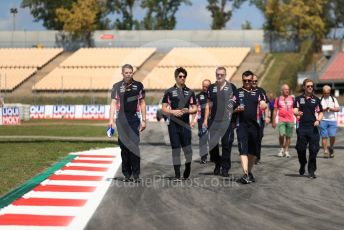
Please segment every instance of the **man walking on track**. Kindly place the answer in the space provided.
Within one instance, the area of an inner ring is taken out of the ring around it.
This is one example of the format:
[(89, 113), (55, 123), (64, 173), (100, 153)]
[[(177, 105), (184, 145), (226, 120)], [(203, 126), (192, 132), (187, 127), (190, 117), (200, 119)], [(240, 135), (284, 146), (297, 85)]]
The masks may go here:
[[(255, 164), (260, 164), (261, 154), (261, 148), (262, 140), (264, 136), (264, 131), (265, 125), (269, 124), (270, 120), (270, 113), (268, 107), (266, 109), (262, 110), (260, 108), (258, 115), (260, 119), (260, 136), (258, 145), (258, 151), (257, 156), (255, 162)], [(263, 88), (259, 87), (258, 86), (258, 79), (256, 75), (253, 75), (252, 86), (252, 90), (257, 92), (257, 93), (265, 95), (265, 97), (267, 101), (267, 103), (269, 102), (266, 95), (266, 91)]]
[(207, 79), (206, 79), (202, 81), (202, 91), (198, 94), (196, 95), (197, 109), (197, 114), (193, 116), (193, 117), (191, 125), (193, 128), (196, 122), (197, 122), (198, 126), (199, 146), (200, 164), (206, 164), (209, 148), (209, 133), (206, 128), (206, 127), (203, 126), (207, 101), (207, 95), (208, 89), (211, 83), (211, 81)]
[[(320, 123), (320, 135), (322, 139), (322, 145), (324, 152), (324, 157), (327, 158), (329, 157), (332, 158), (334, 157), (334, 146), (336, 138), (337, 124), (337, 118), (336, 113), (339, 112), (339, 105), (337, 99), (331, 95), (331, 88), (328, 84), (323, 87), (323, 94), (321, 98), (320, 98), (322, 106), (324, 110), (324, 114), (323, 118)], [(328, 138), (330, 140), (330, 144), (328, 147)]]
[(255, 161), (259, 151), (260, 130), (261, 128), (260, 123), (259, 110), (264, 110), (267, 108), (265, 95), (259, 91), (253, 91), (252, 88), (253, 73), (250, 71), (246, 71), (242, 74), (243, 88), (238, 89), (237, 93), (235, 97), (236, 101), (237, 125), (237, 135), (241, 164), (243, 169), (244, 175), (242, 176), (241, 181), (244, 184), (248, 184), (255, 181), (252, 171)]
[[(236, 88), (235, 85), (225, 80), (226, 78), (226, 67), (218, 67), (216, 70), (216, 82), (210, 85), (208, 91), (208, 101), (205, 112), (204, 125), (206, 128), (207, 126), (210, 133), (210, 140), (209, 145), (211, 158), (213, 159), (215, 164), (214, 175), (219, 175), (220, 173), (224, 177), (229, 177), (229, 171), (231, 167), (231, 151), (234, 138), (233, 132), (233, 128), (231, 123), (234, 103), (233, 99), (236, 92)], [(220, 156), (219, 149), (219, 141), (221, 138), (222, 150), (222, 156)]]
[[(289, 93), (289, 87), (286, 83), (281, 86), (281, 96), (275, 99), (274, 105), (273, 116), (272, 127), (274, 128), (278, 127), (279, 135), (279, 140), (280, 150), (277, 156), (281, 157), (285, 157), (290, 158), (289, 149), (290, 143), (293, 132), (295, 122), (295, 118), (293, 113), (293, 109), (294, 99)], [(278, 119), (278, 125), (277, 122), (277, 117)]]
[(182, 147), (186, 159), (185, 168), (183, 175), (183, 179), (188, 179), (190, 175), (191, 169), (192, 154), (191, 139), (190, 114), (193, 114), (197, 112), (196, 100), (194, 92), (185, 85), (187, 74), (187, 72), (184, 68), (180, 67), (174, 71), (175, 85), (167, 90), (165, 92), (162, 103), (162, 110), (164, 114), (168, 116), (168, 129), (172, 150), (172, 158), (175, 174), (174, 181), (177, 182), (181, 181), (180, 169), (181, 167), (181, 149)]
[(320, 137), (318, 127), (323, 117), (323, 109), (321, 104), (320, 99), (313, 94), (314, 82), (310, 79), (304, 79), (303, 84), (304, 94), (299, 96), (295, 98), (293, 109), (294, 115), (300, 117), (299, 123), (297, 131), (297, 139), (296, 148), (300, 165), (299, 172), (300, 175), (304, 175), (305, 171), (305, 167), (307, 163), (306, 155), (307, 145), (309, 149), (309, 153), (308, 168), (309, 178), (315, 179), (316, 177), (315, 172), (317, 168), (316, 163), (316, 159), (319, 149), (319, 143)]
[(118, 142), (121, 149), (122, 167), (122, 172), (125, 178), (124, 181), (128, 182), (131, 180), (131, 176), (133, 176), (134, 182), (139, 182), (140, 168), (139, 132), (143, 131), (146, 127), (146, 114), (145, 91), (142, 83), (133, 79), (133, 66), (126, 64), (122, 66), (123, 79), (113, 85), (111, 96), (110, 113), (109, 126), (113, 127), (117, 127), (118, 133)]

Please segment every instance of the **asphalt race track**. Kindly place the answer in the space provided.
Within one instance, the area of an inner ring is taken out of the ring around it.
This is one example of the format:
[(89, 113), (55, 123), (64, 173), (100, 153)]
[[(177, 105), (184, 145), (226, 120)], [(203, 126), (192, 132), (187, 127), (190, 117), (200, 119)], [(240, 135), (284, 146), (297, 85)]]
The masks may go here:
[(147, 230), (154, 229), (344, 229), (344, 147), (343, 128), (337, 134), (337, 147), (334, 159), (326, 159), (322, 157), (323, 150), (319, 152), (317, 163), (318, 169), (316, 174), (319, 178), (313, 179), (297, 175), (299, 166), (294, 146), (296, 141), (296, 135), (292, 138), (291, 159), (276, 157), (278, 150), (278, 133), (269, 126), (266, 128), (262, 151), (262, 164), (256, 166), (253, 172), (258, 182), (247, 185), (243, 185), (235, 181), (242, 175), (236, 142), (232, 149), (232, 168), (230, 172), (231, 177), (226, 179), (212, 174), (214, 164), (209, 162), (205, 165), (199, 165), (197, 130), (193, 130), (193, 142), (194, 158), (190, 180), (177, 183), (173, 183), (170, 179), (174, 174), (171, 164), (171, 152), (168, 142), (168, 137), (166, 125), (162, 123), (149, 123), (147, 128), (141, 136), (141, 171), (142, 183), (136, 184), (131, 182), (125, 183), (120, 180), (122, 176), (120, 168), (117, 175), (100, 205), (85, 229), (143, 229)]

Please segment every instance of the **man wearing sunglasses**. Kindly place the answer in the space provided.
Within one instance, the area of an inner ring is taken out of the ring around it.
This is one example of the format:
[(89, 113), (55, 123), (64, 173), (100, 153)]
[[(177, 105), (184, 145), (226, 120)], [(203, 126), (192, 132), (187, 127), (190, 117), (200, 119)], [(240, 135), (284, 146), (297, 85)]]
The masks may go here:
[(191, 169), (192, 154), (191, 139), (190, 114), (193, 114), (197, 112), (196, 100), (194, 92), (185, 85), (187, 74), (187, 72), (184, 68), (180, 67), (174, 71), (175, 82), (176, 82), (174, 86), (165, 91), (162, 102), (162, 110), (165, 115), (169, 117), (168, 129), (172, 150), (172, 158), (175, 174), (174, 181), (177, 182), (181, 181), (180, 169), (181, 167), (181, 149), (182, 147), (186, 161), (183, 176), (184, 179), (188, 179), (190, 175)]
[(235, 111), (237, 114), (237, 137), (241, 163), (243, 170), (244, 174), (240, 180), (244, 184), (248, 184), (256, 181), (253, 175), (252, 170), (257, 156), (259, 151), (260, 130), (261, 128), (260, 123), (259, 110), (265, 110), (267, 106), (266, 103), (266, 99), (265, 95), (261, 92), (252, 90), (252, 82), (254, 74), (250, 70), (243, 72), (242, 77), (243, 84), (242, 88), (239, 88), (235, 97), (236, 103), (236, 107)]
[[(215, 166), (214, 171), (214, 175), (219, 175), (220, 173), (224, 177), (229, 177), (229, 171), (231, 167), (231, 151), (234, 138), (233, 132), (233, 128), (231, 124), (234, 102), (234, 96), (236, 92), (236, 88), (235, 85), (226, 81), (226, 68), (221, 66), (216, 69), (216, 82), (208, 87), (208, 102), (206, 106), (205, 115), (203, 126), (208, 128), (210, 137), (209, 145), (210, 153), (210, 158), (214, 160)], [(222, 156), (220, 156), (219, 149), (219, 143), (220, 139), (222, 146)]]
[(300, 175), (304, 175), (305, 171), (305, 167), (307, 163), (306, 155), (307, 147), (308, 145), (309, 151), (308, 168), (309, 178), (315, 179), (316, 177), (315, 172), (317, 168), (316, 163), (316, 158), (320, 148), (319, 143), (320, 137), (318, 127), (323, 117), (323, 110), (320, 99), (313, 94), (314, 82), (310, 79), (304, 79), (303, 84), (304, 94), (297, 97), (295, 99), (293, 107), (293, 112), (295, 116), (299, 117), (299, 122), (297, 132), (297, 139), (296, 148), (300, 165), (299, 172)]
[[(258, 117), (259, 115), (260, 127), (260, 136), (258, 146), (258, 150), (257, 157), (255, 161), (255, 164), (260, 164), (261, 154), (261, 146), (262, 140), (264, 136), (264, 128), (270, 121), (270, 115), (268, 107), (267, 108), (263, 110), (259, 110)], [(257, 92), (257, 93), (265, 95), (265, 97), (267, 101), (268, 104), (269, 102), (267, 98), (266, 93), (266, 92), (263, 88), (259, 87), (258, 86), (258, 77), (255, 75), (253, 75), (252, 84), (252, 90)]]

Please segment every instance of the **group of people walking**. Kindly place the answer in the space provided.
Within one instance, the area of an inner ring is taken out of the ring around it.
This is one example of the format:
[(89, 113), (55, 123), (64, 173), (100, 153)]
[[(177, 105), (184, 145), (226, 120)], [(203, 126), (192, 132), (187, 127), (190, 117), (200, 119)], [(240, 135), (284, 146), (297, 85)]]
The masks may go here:
[[(202, 80), (202, 91), (196, 95), (191, 89), (186, 86), (187, 70), (182, 67), (176, 68), (174, 72), (175, 85), (165, 91), (162, 102), (162, 112), (167, 118), (168, 130), (172, 151), (172, 161), (175, 175), (173, 181), (177, 182), (189, 178), (191, 171), (192, 154), (191, 135), (191, 130), (197, 123), (198, 127), (200, 158), (200, 163), (205, 165), (209, 152), (210, 159), (214, 164), (213, 174), (228, 177), (231, 166), (231, 153), (235, 129), (237, 134), (238, 147), (243, 174), (240, 180), (245, 185), (256, 181), (253, 172), (254, 165), (260, 163), (262, 138), (264, 134), (264, 127), (271, 119), (273, 128), (278, 127), (279, 135), (279, 141), (281, 148), (278, 156), (290, 157), (289, 150), (290, 141), (296, 119), (297, 125), (297, 139), (296, 148), (300, 164), (299, 173), (304, 175), (307, 162), (306, 153), (307, 145), (309, 149), (308, 170), (309, 178), (316, 178), (316, 159), (319, 149), (319, 135), (318, 126), (322, 128), (320, 133), (325, 152), (329, 157), (334, 155), (335, 131), (332, 112), (337, 112), (339, 108), (337, 100), (331, 96), (319, 98), (313, 94), (314, 84), (312, 80), (306, 79), (303, 83), (304, 94), (294, 98), (289, 95), (289, 86), (285, 84), (281, 86), (281, 95), (273, 100), (273, 112), (268, 109), (269, 100), (264, 89), (257, 86), (257, 76), (249, 70), (242, 73), (242, 85), (239, 89), (232, 83), (227, 81), (226, 68), (221, 66), (215, 69), (216, 82), (212, 83), (209, 79)], [(126, 181), (139, 181), (140, 166), (139, 132), (144, 130), (146, 126), (145, 90), (141, 82), (133, 80), (133, 67), (127, 64), (122, 67), (123, 80), (114, 84), (111, 95), (110, 118), (109, 125), (118, 127), (118, 142), (121, 148), (122, 166), (122, 172)], [(181, 153), (182, 149), (185, 157), (185, 166), (182, 174)], [(327, 137), (330, 137), (330, 147), (327, 146)], [(219, 147), (221, 141), (222, 155)], [(324, 88), (325, 92), (332, 89)]]

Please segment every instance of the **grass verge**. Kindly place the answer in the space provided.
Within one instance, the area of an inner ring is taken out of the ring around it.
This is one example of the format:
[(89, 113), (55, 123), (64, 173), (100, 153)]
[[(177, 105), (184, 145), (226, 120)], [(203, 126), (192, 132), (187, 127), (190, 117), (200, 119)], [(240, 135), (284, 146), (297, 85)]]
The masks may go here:
[(0, 197), (31, 178), (45, 170), (68, 155), (68, 153), (98, 148), (114, 147), (114, 143), (91, 143), (75, 142), (71, 143), (67, 142), (24, 142), (22, 143), (0, 143), (0, 150), (1, 148), (0, 157)]

